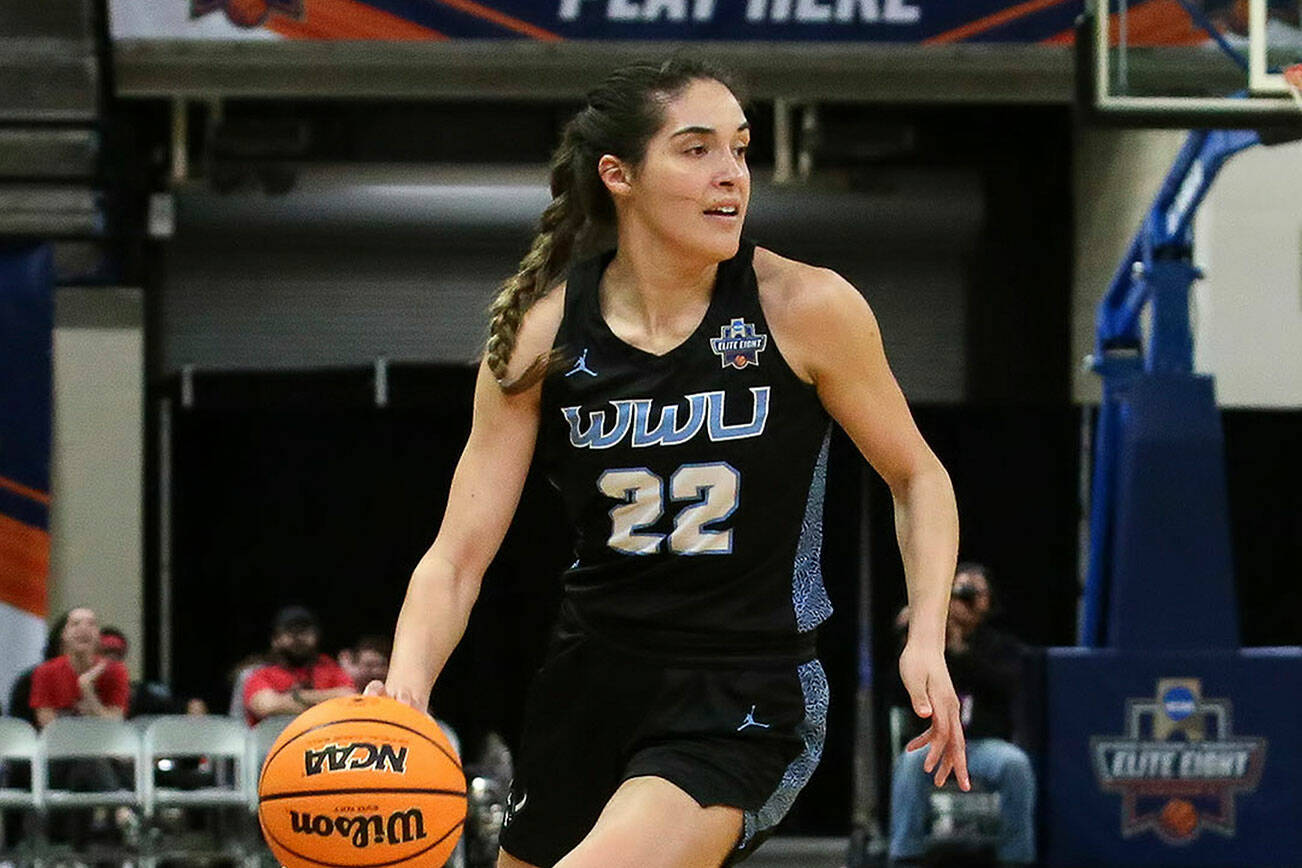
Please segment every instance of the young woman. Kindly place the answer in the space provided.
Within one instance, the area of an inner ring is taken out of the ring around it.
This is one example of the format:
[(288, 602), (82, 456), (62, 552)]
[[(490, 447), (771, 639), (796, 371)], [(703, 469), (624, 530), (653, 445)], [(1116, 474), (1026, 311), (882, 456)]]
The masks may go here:
[(551, 165), (552, 199), (531, 250), (493, 304), (491, 332), (477, 382), (472, 430), (453, 479), (444, 524), (414, 571), (399, 618), (388, 681), (367, 686), (424, 709), (434, 681), (462, 635), (483, 574), (506, 532), (536, 450), (560, 491), (578, 538), (558, 627), (529, 697), (499, 866), (719, 866), (747, 856), (785, 813), (819, 761), (826, 715), (827, 684), (814, 653), (815, 627), (831, 613), (818, 568), (829, 417), (842, 426), (892, 489), (913, 617), (899, 669), (916, 711), (932, 724), (910, 747), (930, 746), (925, 768), (940, 785), (952, 771), (968, 787), (958, 703), (943, 658), (948, 595), (957, 550), (957, 511), (948, 475), (921, 437), (887, 365), (875, 319), (859, 292), (833, 272), (784, 258), (741, 239), (751, 185), (745, 157), (751, 131), (726, 75), (700, 62), (677, 59), (619, 69), (589, 95), (587, 107), (569, 123)]

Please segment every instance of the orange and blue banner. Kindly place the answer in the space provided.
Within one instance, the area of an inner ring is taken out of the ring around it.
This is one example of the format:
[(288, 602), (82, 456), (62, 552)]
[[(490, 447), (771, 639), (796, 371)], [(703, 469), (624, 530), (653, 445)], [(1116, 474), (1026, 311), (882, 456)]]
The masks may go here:
[[(114, 0), (109, 0), (111, 29), (115, 39), (444, 41), (459, 40), (754, 42), (1014, 43), (1071, 44), (1074, 20), (1084, 11), (1084, 0), (116, 0)], [(1235, 8), (1234, 0), (1133, 0), (1128, 4), (1127, 37), (1135, 45), (1194, 45), (1209, 41), (1181, 4), (1191, 2), (1222, 26)]]
[(49, 245), (21, 246), (0, 246), (0, 696), (7, 700), (11, 681), (22, 671), (39, 662), (46, 636), (47, 588), (50, 554), (49, 536), (53, 305), (54, 267)]
[(780, 41), (945, 43), (954, 42), (1036, 42), (1060, 40), (1083, 9), (1084, 0), (143, 0), (141, 0), (110, 0), (110, 16), (115, 39), (179, 39), (501, 40), (706, 41)]

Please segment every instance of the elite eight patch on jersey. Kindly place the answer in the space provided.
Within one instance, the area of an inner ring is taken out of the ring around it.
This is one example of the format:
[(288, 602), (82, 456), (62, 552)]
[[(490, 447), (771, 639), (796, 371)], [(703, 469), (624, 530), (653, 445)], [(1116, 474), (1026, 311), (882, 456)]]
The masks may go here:
[(768, 339), (766, 334), (757, 334), (755, 326), (746, 322), (741, 318), (733, 318), (730, 323), (720, 329), (720, 337), (710, 339), (711, 350), (719, 356), (723, 367), (733, 366), (738, 369), (759, 364), (759, 353), (766, 348)]

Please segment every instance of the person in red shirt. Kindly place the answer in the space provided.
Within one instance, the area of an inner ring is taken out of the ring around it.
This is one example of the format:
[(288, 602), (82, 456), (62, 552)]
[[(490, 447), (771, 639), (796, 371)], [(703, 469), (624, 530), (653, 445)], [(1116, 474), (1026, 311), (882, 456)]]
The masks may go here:
[(34, 670), (29, 703), (34, 712), (38, 728), (44, 728), (59, 715), (93, 716), (121, 720), (125, 717), (129, 693), (128, 673), (122, 662), (105, 658), (99, 654), (100, 632), (97, 617), (93, 610), (83, 607), (70, 610), (61, 635), (63, 654), (45, 662)]
[(319, 652), (320, 629), (316, 618), (307, 608), (291, 606), (280, 610), (273, 624), (271, 647), (272, 663), (255, 670), (246, 680), (243, 692), (246, 720), (251, 725), (268, 716), (282, 714), (298, 714), (315, 704), (335, 697), (351, 695), (357, 692), (347, 673), (330, 657)]
[[(101, 635), (96, 613), (88, 607), (78, 607), (67, 613), (60, 636), (62, 654), (39, 665), (33, 672), (29, 703), (34, 712), (37, 726), (42, 729), (60, 716), (89, 716), (118, 720), (124, 719), (128, 705), (129, 687), (128, 673), (124, 663), (101, 656), (99, 647)], [(130, 775), (105, 757), (50, 761), (49, 775), (52, 786), (79, 792), (107, 791), (129, 787)], [(120, 825), (129, 821), (131, 810), (123, 806), (115, 816), (102, 809), (63, 812), (53, 821), (49, 830), (53, 841), (74, 841), (79, 848), (92, 839), (101, 839), (106, 843), (116, 843), (121, 837)]]

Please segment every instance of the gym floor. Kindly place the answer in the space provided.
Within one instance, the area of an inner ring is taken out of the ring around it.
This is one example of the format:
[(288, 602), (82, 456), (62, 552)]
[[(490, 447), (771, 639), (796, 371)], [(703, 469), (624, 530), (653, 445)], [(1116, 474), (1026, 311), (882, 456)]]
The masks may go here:
[(845, 865), (848, 842), (846, 838), (776, 837), (764, 843), (756, 853), (743, 864), (748, 868), (841, 868)]

